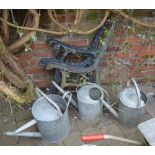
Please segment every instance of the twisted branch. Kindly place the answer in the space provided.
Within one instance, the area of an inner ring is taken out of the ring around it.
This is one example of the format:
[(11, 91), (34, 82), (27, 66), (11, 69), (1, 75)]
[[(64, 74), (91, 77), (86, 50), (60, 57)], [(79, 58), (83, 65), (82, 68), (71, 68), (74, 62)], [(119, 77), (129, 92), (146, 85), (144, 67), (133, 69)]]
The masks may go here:
[[(92, 29), (87, 31), (73, 30), (67, 30), (67, 28), (62, 25), (59, 26), (64, 29), (68, 31), (59, 32), (55, 31), (51, 31), (43, 29), (41, 29), (34, 27), (30, 27), (16, 26), (13, 24), (9, 22), (3, 18), (0, 17), (0, 22), (1, 20), (3, 24), (4, 23), (12, 27), (17, 28), (24, 30), (35, 31), (47, 33), (55, 35), (66, 35), (68, 33), (73, 33), (77, 34), (86, 35), (92, 33), (102, 26), (108, 17), (109, 15), (109, 11), (120, 14), (122, 16), (127, 19), (132, 21), (139, 25), (140, 25), (151, 28), (155, 27), (155, 25), (148, 24), (140, 21), (124, 13), (120, 10), (116, 10), (118, 9), (114, 10), (107, 10), (104, 17), (100, 23), (99, 25)], [(53, 15), (51, 16), (50, 16), (51, 12), (51, 10), (48, 10), (49, 16), (52, 17), (51, 20), (52, 18), (54, 23), (55, 21), (55, 24), (59, 25), (60, 23), (54, 19)], [(75, 18), (74, 24), (76, 24), (78, 19), (79, 13), (79, 11), (77, 11), (76, 16), (76, 20)], [(23, 42), (27, 41), (23, 39)], [(27, 38), (26, 36), (25, 38)], [(32, 33), (33, 35), (33, 32)]]
[[(15, 52), (15, 50), (19, 48), (23, 45), (28, 41), (30, 41), (28, 40), (32, 37), (31, 36), (36, 34), (36, 31), (31, 31), (31, 32), (26, 34), (14, 43), (7, 48), (8, 52)], [(40, 19), (38, 12), (35, 10), (29, 10), (29, 11), (33, 16), (33, 24), (32, 28), (38, 28), (39, 24), (39, 17)]]
[(7, 23), (8, 25), (14, 28), (18, 28), (24, 30), (36, 31), (41, 32), (47, 33), (55, 35), (63, 35), (67, 34), (67, 32), (63, 32), (51, 31), (43, 29), (28, 27), (20, 26), (16, 26), (12, 23), (7, 21), (0, 17), (0, 21), (3, 22)]
[(74, 33), (85, 35), (90, 34), (97, 30), (98, 29), (104, 24), (107, 19), (109, 15), (110, 14), (108, 10), (105, 12), (105, 15), (103, 19), (102, 20), (99, 25), (92, 29), (87, 31), (82, 31), (78, 30)]
[(75, 21), (76, 29), (78, 29), (82, 19), (83, 15), (86, 11), (85, 9), (83, 10), (79, 10), (79, 14), (78, 12), (77, 15), (75, 16), (77, 16)]
[[(3, 39), (4, 43), (7, 43), (9, 38), (9, 31), (7, 23), (3, 22), (2, 23), (2, 31)], [(9, 13), (9, 11), (5, 9), (4, 11), (3, 9), (3, 13), (2, 16), (4, 20), (8, 21)]]
[(151, 28), (154, 28), (155, 26), (155, 25), (151, 24), (148, 24), (141, 21), (126, 14), (120, 10), (115, 9), (117, 10), (115, 10), (114, 8), (113, 10), (109, 10), (115, 13), (117, 13), (123, 17), (134, 22), (139, 25)]
[[(63, 29), (67, 31), (69, 30), (63, 25), (58, 22), (58, 20), (55, 20), (54, 16), (53, 18), (52, 10), (48, 10), (48, 14), (51, 20), (57, 25), (58, 25), (61, 30)], [(62, 33), (66, 33), (64, 32), (66, 31), (62, 32)]]
[[(70, 30), (67, 32), (68, 31), (64, 32), (61, 32), (51, 31), (43, 29), (33, 28), (30, 27), (16, 26), (13, 24), (7, 21), (0, 17), (0, 21), (7, 23), (8, 25), (12, 27), (17, 28), (24, 30), (36, 31), (41, 32), (47, 33), (55, 35), (66, 35), (68, 33), (73, 33), (77, 34), (86, 35), (92, 33), (102, 26), (108, 17), (109, 15), (109, 11), (106, 11), (105, 15), (103, 19), (99, 25), (92, 29), (87, 31), (83, 31), (77, 30), (73, 31), (75, 30)], [(25, 42), (25, 40), (22, 41)]]

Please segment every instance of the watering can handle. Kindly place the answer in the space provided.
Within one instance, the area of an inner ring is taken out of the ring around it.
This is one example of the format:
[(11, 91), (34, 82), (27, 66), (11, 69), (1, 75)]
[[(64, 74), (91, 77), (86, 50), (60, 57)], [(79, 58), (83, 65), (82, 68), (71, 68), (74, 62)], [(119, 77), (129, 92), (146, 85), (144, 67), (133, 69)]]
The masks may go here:
[(104, 93), (105, 93), (108, 99), (108, 102), (110, 102), (110, 98), (108, 92), (100, 86), (94, 83), (88, 82), (84, 82), (86, 83), (79, 84), (76, 89), (76, 93), (80, 87), (87, 85), (93, 85), (98, 88)]
[(58, 110), (62, 118), (62, 113), (58, 105), (52, 100), (43, 92), (37, 87), (35, 88), (36, 92), (38, 92), (39, 93), (46, 98), (46, 100)]
[(136, 89), (137, 97), (138, 95), (138, 102), (137, 107), (140, 107), (141, 101), (141, 94), (139, 89), (137, 83), (134, 78), (131, 78), (132, 82), (133, 82)]
[(63, 94), (62, 98), (64, 99), (69, 93), (70, 95), (68, 99), (67, 107), (65, 111), (68, 109), (70, 103), (72, 98), (72, 94), (68, 91), (67, 91)]
[(77, 85), (76, 90), (76, 94), (78, 90), (78, 89), (82, 87), (83, 86), (88, 85), (86, 84), (91, 84), (88, 82), (84, 82), (84, 83)]
[(85, 82), (80, 84), (76, 87), (76, 94), (78, 90), (78, 89), (82, 87), (82, 86), (89, 85), (93, 85), (99, 87), (99, 86), (94, 83), (89, 82)]

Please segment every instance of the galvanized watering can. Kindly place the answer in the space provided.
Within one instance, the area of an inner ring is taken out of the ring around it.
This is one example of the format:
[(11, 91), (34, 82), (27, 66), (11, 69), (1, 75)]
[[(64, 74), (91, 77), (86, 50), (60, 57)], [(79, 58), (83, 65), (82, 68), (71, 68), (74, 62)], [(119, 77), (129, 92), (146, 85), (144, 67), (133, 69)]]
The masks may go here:
[(109, 99), (109, 96), (107, 92), (101, 87), (95, 84), (91, 83), (87, 83), (82, 86), (77, 92), (78, 104), (78, 109), (81, 117), (84, 121), (89, 122), (95, 122), (95, 121), (100, 119), (102, 115), (103, 111), (102, 109), (104, 105), (117, 119), (118, 119), (123, 126), (130, 128), (136, 127), (143, 116), (144, 112), (144, 110), (147, 100), (147, 98), (145, 94), (139, 90), (138, 86), (135, 80), (133, 78), (132, 80), (134, 84), (134, 87), (126, 88), (120, 92), (119, 97), (120, 101), (119, 106), (119, 112), (117, 112), (110, 104), (109, 105), (110, 101), (105, 101), (104, 97), (106, 94)]
[(116, 116), (114, 117), (118, 117), (118, 115), (116, 111), (105, 101), (105, 96), (107, 96), (108, 102), (110, 101), (108, 93), (100, 86), (94, 83), (87, 82), (82, 84), (77, 88), (77, 89), (78, 109), (79, 113), (82, 120), (89, 123), (94, 123), (98, 122), (101, 118), (103, 114), (103, 106), (104, 106), (111, 112)]
[(134, 87), (125, 88), (124, 90), (120, 92), (119, 97), (120, 102), (119, 103), (119, 120), (121, 124), (125, 127), (130, 128), (137, 127), (137, 126), (140, 122), (142, 117), (143, 117), (145, 107), (147, 102), (147, 98), (145, 94), (139, 90), (138, 86), (135, 80), (132, 77), (132, 82), (134, 83)]
[[(103, 103), (99, 100), (104, 98), (104, 93), (102, 93), (102, 91), (103, 88), (93, 83), (87, 82), (78, 86), (76, 90), (77, 94), (78, 105), (77, 105), (80, 116), (83, 121), (90, 123), (94, 123), (98, 122), (101, 118), (103, 113)], [(95, 99), (90, 96), (90, 92), (94, 93), (93, 94), (97, 91), (95, 90), (99, 91), (97, 92), (98, 94), (96, 95), (99, 95), (99, 98)]]
[[(48, 142), (49, 143), (56, 143), (60, 142), (65, 139), (68, 135), (70, 130), (70, 125), (68, 115), (68, 109), (72, 96), (73, 95), (69, 92), (65, 92), (63, 96), (64, 97), (61, 97), (57, 95), (54, 94), (46, 95), (40, 90), (37, 87), (37, 93), (38, 91), (44, 96), (42, 97), (41, 97), (33, 104), (32, 109), (32, 114), (34, 118), (34, 119), (24, 125), (18, 129), (12, 132), (5, 132), (5, 135), (16, 136), (35, 137), (41, 137), (41, 139)], [(21, 132), (24, 130), (33, 125), (36, 124), (38, 124), (37, 125), (39, 132)], [(66, 96), (68, 96), (69, 97), (68, 102), (66, 102)], [(50, 103), (48, 102), (49, 100), (50, 102)]]

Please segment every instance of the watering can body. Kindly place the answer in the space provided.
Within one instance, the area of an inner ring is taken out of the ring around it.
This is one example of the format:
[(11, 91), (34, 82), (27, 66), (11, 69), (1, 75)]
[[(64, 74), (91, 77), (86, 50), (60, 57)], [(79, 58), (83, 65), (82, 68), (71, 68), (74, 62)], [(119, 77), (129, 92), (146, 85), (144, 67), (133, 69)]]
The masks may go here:
[[(134, 87), (132, 87), (126, 88), (120, 92), (119, 97), (120, 102), (119, 103), (119, 120), (121, 125), (128, 128), (132, 128), (137, 127), (137, 126), (140, 122), (144, 114), (145, 106), (147, 102), (147, 98), (145, 94), (139, 90), (138, 86)], [(136, 84), (135, 82), (134, 84)], [(138, 94), (137, 92), (138, 90)]]
[(81, 118), (82, 120), (88, 123), (94, 123), (98, 122), (101, 118), (103, 113), (103, 105), (100, 100), (95, 100), (91, 98), (90, 99), (89, 92), (92, 88), (96, 87), (95, 85), (91, 84), (87, 84), (82, 86), (77, 90), (78, 107), (78, 110)]
[(39, 131), (41, 135), (42, 140), (46, 141), (49, 143), (57, 143), (62, 141), (68, 136), (70, 129), (70, 124), (69, 120), (67, 107), (67, 103), (64, 98), (61, 97), (57, 95), (51, 94), (47, 96), (56, 103), (60, 108), (63, 114), (63, 115), (61, 118), (59, 112), (53, 107), (50, 105), (45, 102), (47, 102), (45, 98), (43, 97), (42, 97), (33, 104), (32, 110), (32, 114), (35, 119), (36, 121), (37, 119), (37, 126)]

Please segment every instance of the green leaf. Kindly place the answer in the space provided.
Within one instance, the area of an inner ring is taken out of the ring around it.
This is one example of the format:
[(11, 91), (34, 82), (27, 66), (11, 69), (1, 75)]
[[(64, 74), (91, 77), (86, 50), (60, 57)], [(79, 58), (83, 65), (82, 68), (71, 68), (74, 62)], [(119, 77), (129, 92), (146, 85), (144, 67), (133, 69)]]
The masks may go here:
[(2, 70), (0, 70), (0, 76), (5, 74), (6, 73)]
[(26, 45), (25, 43), (25, 52), (32, 51), (32, 50), (27, 43)]
[(25, 34), (21, 31), (17, 33), (19, 34), (20, 38), (21, 37)]
[(37, 39), (36, 35), (32, 35), (31, 38), (31, 39), (32, 42), (36, 42), (38, 38)]

